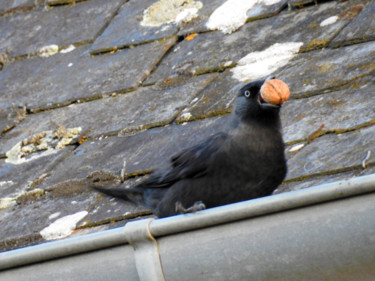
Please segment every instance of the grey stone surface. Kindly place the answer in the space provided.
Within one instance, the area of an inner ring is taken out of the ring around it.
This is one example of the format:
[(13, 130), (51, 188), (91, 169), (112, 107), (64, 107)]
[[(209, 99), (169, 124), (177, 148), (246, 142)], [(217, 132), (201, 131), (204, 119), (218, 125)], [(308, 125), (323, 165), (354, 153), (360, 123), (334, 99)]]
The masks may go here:
[[(128, 91), (137, 87), (148, 75), (170, 46), (174, 43), (174, 38), (163, 42), (155, 42), (124, 50), (99, 56), (91, 57), (87, 46), (78, 48), (68, 53), (60, 53), (48, 58), (34, 58), (27, 60), (20, 60), (12, 64), (7, 65), (2, 71), (0, 78), (0, 105), (13, 103), (18, 106), (24, 106), (34, 111), (66, 105), (74, 102), (93, 99), (117, 92)], [(39, 75), (27, 75), (36, 71)]]
[(322, 132), (332, 131), (341, 132), (357, 128), (370, 123), (375, 123), (375, 113), (374, 115), (375, 102), (374, 97), (375, 85), (373, 81), (367, 81), (363, 79), (349, 85), (342, 90), (308, 98), (295, 100), (291, 100), (285, 103), (281, 112), (284, 136), (284, 141), (289, 142), (305, 140), (323, 124)]
[(46, 4), (53, 6), (54, 5), (72, 4), (73, 4), (77, 1), (75, 0), (46, 0)]
[(40, 0), (7, 0), (5, 1), (1, 1), (0, 6), (0, 15), (4, 14), (5, 13), (17, 10), (21, 10), (22, 11), (31, 9), (35, 7), (39, 1)]
[(319, 3), (318, 2), (318, 0), (288, 0), (288, 4), (290, 8), (301, 8), (306, 5), (314, 3), (315, 4)]
[[(88, 211), (90, 206), (97, 196), (97, 194), (84, 193), (82, 194), (77, 194), (73, 197), (56, 197), (52, 200), (47, 195), (33, 202), (23, 203), (17, 205), (13, 207), (1, 210), (2, 220), (2, 227), (0, 231), (0, 249), (3, 250), (15, 247), (21, 247), (32, 244), (40, 243), (45, 241), (40, 234), (40, 231), (51, 224), (59, 218), (77, 213), (83, 211)], [(56, 217), (51, 218), (50, 215), (54, 214)], [(31, 244), (28, 240), (32, 240)]]
[(43, 47), (53, 44), (63, 47), (75, 43), (86, 43), (94, 40), (108, 21), (110, 20), (123, 0), (104, 1), (102, 0), (93, 0), (84, 2), (71, 6), (65, 6), (54, 8), (50, 10), (43, 10), (33, 11), (26, 14), (22, 13), (12, 17), (4, 17), (0, 18), (0, 24), (1, 28), (0, 37), (0, 54), (9, 49), (9, 57), (17, 57), (23, 55), (36, 53)]
[[(362, 161), (366, 158), (368, 151), (374, 151), (375, 125), (358, 130), (342, 134), (328, 134), (320, 137), (304, 147), (288, 160), (288, 172), (287, 179), (302, 178), (308, 176), (322, 174), (326, 174), (358, 168), (362, 167)], [(368, 165), (373, 165), (375, 161), (374, 153), (371, 155), (367, 162)]]
[(105, 1), (101, 0), (84, 1), (72, 6), (67, 6), (57, 7), (50, 10), (43, 10), (33, 11), (26, 14), (22, 13), (11, 17), (4, 17), (0, 18), (0, 26), (2, 27), (0, 33), (0, 54), (9, 49), (9, 56), (16, 57), (23, 55), (36, 53), (41, 48), (53, 44), (60, 46), (67, 46), (74, 43), (86, 43), (94, 40), (108, 21), (110, 20), (123, 0)]
[(127, 221), (140, 217), (143, 217), (150, 214), (150, 211), (145, 208), (141, 206), (136, 205), (131, 202), (123, 200), (117, 198), (113, 198), (101, 194), (98, 201), (93, 204), (88, 215), (82, 223), (78, 224), (78, 227), (91, 227), (99, 225), (108, 225), (116, 222)]
[(336, 49), (319, 50), (299, 55), (292, 60), (282, 71), (276, 73), (276, 76), (280, 79), (287, 82), (294, 96), (307, 96), (312, 94), (323, 93), (329, 91), (333, 88), (341, 86), (357, 78), (369, 75), (373, 75), (375, 68), (373, 51), (375, 47), (375, 43), (373, 42), (354, 45), (342, 48)]
[[(375, 23), (374, 19), (375, 9), (375, 1), (370, 1), (362, 10), (360, 14), (353, 19), (339, 34), (331, 43), (332, 46), (338, 46), (345, 45), (373, 40), (375, 39)], [(357, 10), (361, 8), (361, 6), (357, 6)], [(350, 16), (349, 12), (347, 16)], [(362, 27), (366, 26), (366, 28)]]
[[(11, 129), (24, 119), (24, 118), (26, 114), (26, 109), (21, 107), (2, 107), (6, 105), (0, 105), (0, 134), (8, 131)], [(1, 151), (0, 154), (1, 156)]]
[(191, 122), (185, 125), (173, 125), (157, 128), (147, 130), (131, 136), (121, 137), (111, 137), (85, 142), (77, 148), (72, 156), (68, 158), (55, 168), (54, 174), (41, 184), (39, 188), (47, 188), (52, 185), (67, 179), (84, 179), (92, 173), (98, 171), (110, 171), (120, 175), (120, 170), (124, 170), (124, 177), (135, 176), (167, 164), (172, 156), (180, 151), (221, 130), (223, 122), (222, 118), (212, 118), (199, 121)]
[(76, 229), (69, 237), (80, 237), (91, 233), (95, 233), (111, 229), (115, 228), (122, 227), (128, 222), (126, 221), (121, 221), (117, 222), (112, 222), (108, 224), (106, 224), (90, 227), (80, 227)]
[(25, 158), (26, 162), (18, 164), (7, 163), (4, 158), (0, 160), (0, 200), (6, 197), (15, 198), (24, 192), (33, 190), (37, 184), (52, 174), (54, 169), (57, 164), (70, 154), (72, 147), (67, 147), (60, 150), (55, 151), (55, 153), (38, 158), (35, 158), (36, 153), (29, 156), (31, 157)]
[(213, 81), (194, 99), (192, 103), (181, 112), (176, 121), (180, 123), (197, 119), (207, 118), (208, 117), (220, 115), (224, 115), (230, 112), (232, 108), (232, 104), (239, 90), (243, 84), (234, 79), (229, 71), (226, 71), (222, 73)]
[[(170, 37), (177, 33), (177, 27), (174, 23), (165, 24), (159, 27), (147, 27), (140, 24), (143, 17), (143, 11), (153, 4), (155, 1), (151, 0), (143, 1), (130, 0), (126, 4), (122, 6), (121, 10), (111, 22), (111, 23), (99, 37), (95, 41), (91, 48), (91, 53), (96, 53), (111, 50), (115, 48), (120, 48), (131, 45), (134, 45), (159, 39)], [(124, 33), (124, 26), (128, 27)]]
[(224, 3), (227, 1), (223, 0), (200, 0), (200, 1), (203, 5), (203, 6), (198, 12), (197, 17), (190, 21), (186, 23), (182, 23), (179, 25), (180, 29), (179, 30), (178, 35), (185, 35), (193, 33), (205, 32), (210, 30), (206, 27), (206, 24), (209, 18), (214, 11)]
[[(223, 0), (214, 0), (216, 1), (208, 0), (202, 0), (203, 6), (198, 13), (198, 17), (189, 22), (185, 24), (181, 24), (180, 27), (179, 35), (185, 35), (191, 33), (204, 32), (211, 30), (206, 26), (209, 19), (213, 12), (222, 5), (227, 2)], [(250, 21), (268, 17), (273, 16), (279, 13), (285, 6), (287, 1), (286, 0), (282, 0), (277, 2), (271, 3), (266, 3), (262, 1), (253, 2), (254, 4), (247, 12), (247, 17), (246, 21)]]
[(255, 20), (267, 17), (273, 16), (279, 13), (282, 9), (286, 7), (288, 1), (286, 0), (281, 0), (281, 1), (267, 5), (264, 1), (260, 1), (255, 4), (247, 13), (248, 20)]
[(192, 40), (185, 40), (176, 45), (146, 82), (151, 83), (169, 77), (185, 74), (196, 74), (214, 71), (227, 68), (232, 66), (245, 56), (250, 53), (263, 50), (276, 43), (299, 42), (303, 43), (299, 51), (305, 51), (326, 46), (330, 41), (348, 22), (348, 20), (343, 19), (326, 26), (320, 26), (320, 23), (327, 19), (333, 14), (338, 14), (348, 7), (348, 3), (339, 4), (332, 2), (303, 10), (297, 13), (292, 13), (285, 11), (277, 17), (268, 18), (250, 22), (245, 25), (238, 31), (228, 35), (218, 32), (214, 32), (199, 34)]
[[(17, 142), (43, 131), (55, 129), (57, 124), (61, 125), (66, 128), (72, 128), (81, 127), (82, 131), (90, 130), (85, 136), (110, 135), (121, 131), (126, 132), (148, 128), (163, 125), (170, 123), (183, 108), (188, 105), (191, 101), (216, 75), (214, 74), (202, 75), (204, 76), (195, 77), (187, 81), (182, 81), (174, 85), (145, 87), (132, 92), (121, 95), (79, 104), (73, 104), (67, 107), (56, 109), (51, 111), (47, 111), (27, 116), (26, 119), (9, 134), (3, 136), (0, 146), (0, 152), (6, 153)], [(117, 86), (113, 84), (109, 87)], [(108, 78), (111, 79), (111, 73)]]
[[(192, 20), (186, 23), (179, 24), (180, 29), (177, 35), (185, 35), (193, 33), (199, 33), (209, 31), (208, 27), (206, 25), (212, 13), (223, 4), (227, 1), (224, 0), (202, 0), (203, 6), (198, 12), (198, 16)], [(285, 7), (287, 0), (281, 0), (281, 1), (268, 5), (261, 1), (254, 3), (254, 6), (247, 11), (247, 17), (246, 21), (256, 20), (259, 19), (276, 15), (278, 13)]]
[(275, 190), (274, 194), (278, 194), (280, 193), (299, 190), (323, 184), (344, 180), (375, 173), (375, 167), (374, 166), (365, 168), (360, 168), (348, 172), (344, 172), (330, 175), (326, 175), (314, 177), (297, 181), (288, 182), (281, 185)]
[[(273, 74), (290, 86), (292, 95), (281, 110), (289, 172), (287, 179), (277, 192), (296, 190), (323, 183), (375, 173), (374, 149), (375, 129), (373, 92), (375, 38), (372, 17), (375, 1), (358, 0), (342, 1), (288, 1), (292, 9), (285, 8), (285, 1), (254, 1), (255, 5), (247, 11), (247, 23), (229, 35), (219, 31), (209, 31), (206, 25), (210, 15), (227, 0), (201, 0), (203, 5), (193, 20), (178, 23), (167, 15), (192, 4), (193, 0), (164, 1), (169, 7), (158, 6), (150, 14), (171, 22), (155, 27), (140, 26), (145, 9), (159, 1), (93, 0), (78, 1), (68, 0), (9, 0), (0, 2), (0, 163), (0, 251), (45, 242), (39, 232), (60, 217), (81, 211), (89, 212), (70, 236), (78, 236), (123, 225), (130, 220), (151, 216), (147, 210), (130, 202), (109, 197), (91, 189), (91, 184), (126, 188), (143, 180), (152, 169), (166, 165), (171, 156), (222, 129), (229, 118), (233, 100), (243, 82)], [(51, 138), (52, 130), (63, 131), (75, 127), (73, 143), (57, 151), (27, 153), (34, 147), (42, 149), (46, 142), (55, 150), (60, 135)], [(5, 153), (18, 142), (25, 139), (23, 157), (31, 161), (21, 164), (11, 164)], [(255, 62), (248, 73), (233, 77), (249, 53)], [(280, 62), (282, 48), (297, 42), (301, 49), (291, 51), (296, 56)], [(38, 50), (51, 44), (57, 44), (55, 55), (42, 58)], [(273, 48), (278, 50), (272, 54), (262, 52)]]
[[(322, 125), (324, 125), (322, 133), (330, 131), (342, 132), (348, 130), (352, 130), (367, 124), (375, 122), (373, 93), (375, 89), (372, 81), (372, 76), (365, 76), (364, 78), (356, 80), (351, 83), (344, 86), (341, 90), (303, 99), (291, 99), (284, 104), (281, 110), (281, 118), (283, 126), (284, 137), (284, 141), (288, 143), (299, 141), (304, 141), (315, 131)], [(224, 115), (232, 111), (232, 104), (239, 89), (243, 83), (239, 83), (226, 72), (225, 72), (207, 86), (191, 105), (183, 110), (177, 119), (177, 122), (182, 122), (205, 118), (212, 116)]]

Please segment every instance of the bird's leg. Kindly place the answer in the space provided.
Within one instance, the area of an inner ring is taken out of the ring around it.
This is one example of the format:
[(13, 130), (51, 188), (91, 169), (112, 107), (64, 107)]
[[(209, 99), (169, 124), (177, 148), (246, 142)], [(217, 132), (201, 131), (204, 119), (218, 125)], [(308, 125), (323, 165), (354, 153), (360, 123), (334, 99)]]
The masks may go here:
[(175, 204), (175, 208), (176, 212), (182, 214), (189, 213), (193, 213), (197, 211), (203, 210), (207, 207), (205, 205), (202, 201), (198, 201), (193, 204), (194, 205), (186, 209), (184, 207), (180, 201), (177, 201)]

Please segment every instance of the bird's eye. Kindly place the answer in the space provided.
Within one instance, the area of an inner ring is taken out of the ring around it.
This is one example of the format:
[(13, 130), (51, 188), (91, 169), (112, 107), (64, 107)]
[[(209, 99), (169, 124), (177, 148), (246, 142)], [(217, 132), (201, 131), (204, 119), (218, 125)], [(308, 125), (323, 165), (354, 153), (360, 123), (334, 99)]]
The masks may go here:
[(250, 98), (251, 94), (249, 90), (246, 90), (244, 93), (244, 94), (246, 98)]

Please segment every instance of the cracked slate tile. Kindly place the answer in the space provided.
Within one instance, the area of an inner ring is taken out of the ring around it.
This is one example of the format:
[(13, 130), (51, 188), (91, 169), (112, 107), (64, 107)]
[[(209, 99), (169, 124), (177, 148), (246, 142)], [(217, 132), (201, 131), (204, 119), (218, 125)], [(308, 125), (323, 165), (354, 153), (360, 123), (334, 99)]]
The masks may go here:
[(375, 41), (345, 47), (337, 49), (327, 49), (314, 51), (304, 54), (300, 54), (290, 61), (288, 66), (281, 71), (276, 73), (276, 77), (286, 82), (290, 87), (292, 95), (296, 97), (300, 97), (323, 93), (332, 89), (343, 85), (357, 78), (372, 74), (375, 70), (374, 55)]
[(209, 117), (213, 116), (224, 115), (232, 111), (232, 104), (239, 90), (243, 84), (234, 79), (229, 71), (226, 71), (222, 73), (205, 88), (191, 103), (191, 104), (182, 111), (176, 120), (178, 123), (200, 119)]
[[(287, 180), (308, 177), (312, 175), (325, 174), (341, 171), (351, 170), (362, 166), (362, 161), (366, 158), (368, 151), (372, 151), (373, 155), (375, 134), (375, 127), (374, 125), (350, 132), (341, 134), (327, 134), (316, 139), (304, 147), (288, 160), (288, 169)], [(372, 155), (367, 163), (370, 166), (375, 164), (374, 156)]]
[(299, 190), (323, 184), (350, 179), (357, 177), (371, 174), (375, 173), (375, 167), (373, 166), (371, 167), (361, 168), (346, 172), (329, 175), (325, 175), (311, 178), (309, 179), (305, 179), (302, 181), (294, 181), (285, 183), (281, 185), (275, 190), (274, 194), (286, 192)]
[[(0, 104), (0, 134), (8, 131), (21, 122), (24, 118), (26, 114), (26, 109), (21, 107), (22, 108), (16, 107), (9, 107), (3, 108), (2, 106), (4, 105)], [(0, 154), (1, 156), (1, 151)]]
[[(130, 0), (122, 6), (121, 10), (115, 17), (104, 31), (95, 41), (91, 48), (91, 53), (98, 53), (118, 48), (122, 48), (127, 46), (134, 45), (164, 38), (168, 38), (177, 33), (177, 27), (175, 24), (171, 23), (156, 27), (152, 27), (142, 26), (141, 23), (143, 16), (143, 11), (153, 4), (155, 0), (140, 1)], [(127, 27), (126, 32), (124, 32), (124, 27)]]
[(375, 1), (370, 1), (362, 10), (360, 14), (353, 19), (334, 39), (330, 44), (330, 46), (335, 46), (335, 47), (339, 46), (368, 41), (375, 40), (375, 22), (373, 18), (375, 13)]
[[(210, 31), (210, 30), (207, 26), (208, 21), (213, 12), (223, 4), (227, 1), (223, 0), (214, 0), (216, 1), (208, 0), (201, 0), (203, 6), (198, 12), (197, 17), (187, 23), (183, 23), (179, 25), (180, 29), (177, 35), (183, 36), (194, 33), (200, 33)], [(255, 20), (268, 17), (273, 16), (277, 14), (285, 7), (287, 0), (282, 0), (280, 1), (273, 1), (273, 3), (266, 3), (263, 1), (254, 2), (254, 6), (250, 8), (247, 12), (247, 17), (246, 21)]]
[[(98, 225), (111, 224), (115, 222), (128, 221), (137, 218), (146, 216), (151, 215), (151, 211), (141, 206), (136, 205), (130, 201), (124, 200), (118, 198), (112, 197), (107, 196), (103, 194), (100, 194), (101, 200), (93, 204), (90, 211), (84, 221), (79, 224), (78, 223), (78, 227), (92, 227)], [(95, 194), (95, 189), (91, 191)]]
[(306, 5), (314, 3), (315, 4), (319, 3), (318, 2), (317, 0), (288, 0), (288, 5), (291, 9), (292, 7), (295, 8), (301, 8)]
[(272, 1), (268, 3), (264, 1), (260, 1), (255, 4), (253, 8), (250, 9), (247, 13), (248, 20), (255, 20), (259, 19), (276, 15), (284, 8), (286, 7), (288, 1), (287, 0), (283, 0), (281, 1)]
[(186, 23), (181, 23), (179, 26), (180, 28), (178, 32), (178, 35), (182, 36), (193, 33), (197, 33), (209, 31), (208, 26), (207, 28), (206, 24), (209, 18), (214, 11), (224, 3), (227, 1), (225, 0), (200, 0), (200, 1), (203, 5), (203, 7), (198, 11), (197, 16), (197, 17)]
[(43, 47), (53, 44), (63, 47), (75, 43), (85, 43), (93, 41), (105, 25), (112, 17), (123, 0), (106, 1), (100, 0), (84, 1), (72, 6), (64, 6), (55, 8), (48, 10), (39, 10), (20, 14), (10, 17), (4, 17), (0, 18), (0, 26), (2, 27), (0, 33), (0, 53), (5, 52), (8, 48), (10, 57), (16, 57), (29, 54), (35, 54)]
[(249, 22), (236, 32), (228, 35), (220, 32), (212, 32), (199, 34), (191, 40), (185, 40), (173, 47), (157, 68), (146, 81), (146, 83), (153, 83), (164, 78), (185, 74), (197, 74), (221, 70), (233, 66), (242, 58), (250, 53), (255, 53), (264, 50), (273, 45), (284, 43), (301, 42), (300, 51), (306, 51), (326, 46), (335, 35), (350, 21), (343, 18), (329, 24), (321, 24), (332, 15), (336, 15), (352, 4), (344, 3), (339, 4), (332, 2), (313, 7), (307, 8), (297, 12), (290, 12), (284, 11), (278, 16)]
[(40, 0), (8, 0), (6, 1), (1, 1), (0, 6), (0, 15), (4, 14), (5, 13), (17, 10), (26, 11), (24, 10), (29, 10), (36, 7), (39, 1)]
[[(66, 105), (76, 101), (93, 99), (117, 92), (128, 91), (137, 87), (149, 74), (164, 54), (174, 42), (174, 38), (163, 42), (159, 41), (139, 46), (135, 48), (122, 50), (114, 53), (91, 57), (87, 46), (77, 48), (68, 53), (60, 53), (48, 58), (33, 58), (26, 60), (20, 60), (5, 66), (0, 76), (0, 104), (14, 104), (18, 106), (25, 106), (32, 111), (34, 111)], [(37, 71), (38, 75), (28, 75)]]
[(60, 150), (56, 150), (51, 153), (40, 153), (31, 154), (30, 157), (26, 158), (24, 163), (21, 159), (20, 164), (15, 164), (7, 162), (6, 159), (0, 159), (0, 187), (1, 185), (0, 194), (0, 200), (3, 198), (15, 198), (19, 195), (27, 191), (33, 190), (39, 182), (43, 181), (47, 177), (52, 174), (55, 167), (58, 162), (61, 161), (71, 153), (72, 149), (71, 147), (66, 147)]
[(113, 222), (106, 224), (96, 226), (92, 227), (82, 227), (78, 226), (77, 230), (76, 230), (68, 237), (80, 237), (88, 234), (95, 233), (111, 229), (120, 227), (124, 227), (127, 222), (128, 221), (121, 221), (117, 222)]
[(375, 100), (373, 94), (375, 91), (375, 86), (374, 81), (370, 81), (372, 77), (366, 77), (348, 85), (342, 90), (302, 99), (286, 101), (281, 111), (281, 116), (283, 127), (284, 142), (291, 142), (299, 140), (305, 140), (323, 124), (322, 132), (331, 131), (335, 131), (340, 132), (356, 128), (371, 123), (375, 123), (375, 116), (374, 112), (375, 104)]
[(27, 237), (33, 237), (33, 244), (39, 244), (45, 241), (41, 235), (41, 230), (42, 230), (60, 218), (80, 212), (85, 211), (87, 212), (97, 196), (95, 193), (83, 193), (81, 195), (77, 194), (73, 197), (67, 197), (51, 198), (48, 196), (44, 196), (33, 202), (24, 204), (19, 204), (10, 208), (0, 210), (0, 213), (2, 217), (2, 227), (0, 230), (0, 250), (9, 250), (14, 243), (18, 247), (30, 245), (30, 241), (27, 241)]
[(75, 4), (76, 0), (46, 0), (46, 4), (51, 5), (49, 6), (58, 5), (73, 4)]
[[(93, 53), (97, 53), (127, 46), (140, 44), (142, 43), (169, 37), (178, 33), (179, 36), (184, 36), (190, 33), (205, 32), (210, 30), (206, 26), (207, 21), (216, 8), (225, 2), (225, 0), (205, 0), (199, 1), (203, 6), (198, 11), (195, 17), (189, 21), (177, 23), (173, 21), (164, 24), (160, 26), (145, 26), (141, 24), (145, 10), (156, 2), (155, 1), (130, 1), (125, 4), (120, 12), (93, 45), (91, 51)], [(285, 3), (287, 0), (283, 0), (273, 5), (268, 5), (261, 4), (255, 5), (256, 10), (252, 17), (259, 17), (270, 12), (275, 13), (275, 6), (279, 7), (281, 2)], [(129, 26), (129, 29), (124, 35), (123, 26)]]
[[(281, 110), (281, 117), (284, 135), (284, 141), (288, 143), (298, 141), (305, 140), (323, 124), (324, 128), (321, 132), (330, 131), (343, 131), (352, 129), (375, 121), (373, 111), (375, 106), (372, 93), (375, 89), (374, 84), (371, 80), (372, 76), (370, 75), (344, 86), (342, 90), (308, 98), (287, 101), (283, 106)], [(238, 91), (242, 85), (232, 78), (229, 73), (225, 72), (209, 84), (193, 101), (188, 107), (184, 109), (176, 120), (178, 122), (182, 122), (214, 116), (221, 115), (231, 112), (233, 103)]]
[(8, 48), (10, 57), (16, 57), (24, 55), (37, 53), (42, 47), (54, 44), (64, 47), (74, 43), (85, 43), (93, 41), (105, 25), (112, 17), (123, 0), (105, 1), (101, 0), (84, 1), (72, 6), (66, 6), (58, 7), (48, 10), (41, 10), (24, 13), (9, 17), (4, 17), (0, 18), (0, 26), (2, 26), (0, 33), (0, 53), (5, 52)]
[[(60, 200), (60, 198), (71, 198), (71, 204), (80, 204), (79, 200), (74, 200), (85, 196), (91, 199), (87, 203), (87, 214), (84, 220), (82, 220), (77, 225), (78, 228), (89, 228), (100, 225), (126, 220), (130, 220), (150, 213), (148, 210), (141, 206), (137, 206), (132, 202), (106, 196), (90, 188), (86, 179), (76, 180), (66, 180), (43, 189), (45, 190), (45, 197), (48, 197), (51, 202)], [(127, 181), (128, 182), (132, 182), (132, 179)]]
[(182, 150), (195, 144), (201, 140), (221, 130), (222, 124), (226, 117), (224, 117), (206, 119), (194, 122), (190, 122), (185, 125), (178, 125), (174, 124), (168, 126), (155, 128), (140, 132), (134, 135), (118, 137), (108, 137), (95, 140), (90, 140), (82, 144), (75, 150), (73, 155), (62, 162), (56, 167), (54, 173), (43, 182), (38, 188), (45, 188), (68, 179), (84, 179), (90, 174), (97, 171), (109, 171), (118, 175), (125, 167), (125, 177), (134, 176), (167, 164), (172, 156)]
[(148, 128), (168, 124), (173, 120), (183, 107), (187, 106), (190, 102), (210, 81), (216, 77), (216, 74), (210, 74), (191, 78), (186, 81), (179, 81), (174, 84), (168, 85), (159, 85), (148, 87), (139, 88), (138, 90), (114, 97), (110, 97), (89, 102), (77, 104), (73, 104), (69, 106), (26, 116), (25, 120), (11, 131), (3, 136), (0, 146), (0, 152), (5, 153), (18, 142), (35, 134), (48, 130), (55, 129), (57, 124), (61, 125), (66, 128), (81, 127), (83, 131), (90, 129), (86, 136), (95, 136), (113, 134), (121, 131), (126, 132)]

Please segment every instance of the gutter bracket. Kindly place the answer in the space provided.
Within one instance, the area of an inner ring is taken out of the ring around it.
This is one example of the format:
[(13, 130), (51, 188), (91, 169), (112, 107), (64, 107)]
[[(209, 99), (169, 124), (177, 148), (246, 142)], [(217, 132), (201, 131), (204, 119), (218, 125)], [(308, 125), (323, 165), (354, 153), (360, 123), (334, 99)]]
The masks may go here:
[(158, 244), (156, 240), (152, 235), (150, 231), (149, 225), (155, 219), (151, 218), (127, 223), (124, 228), (124, 233), (127, 240), (132, 246), (134, 250), (135, 260), (137, 270), (140, 280), (141, 281), (151, 280), (152, 281), (165, 281), (165, 279), (161, 263), (159, 252), (159, 248)]

